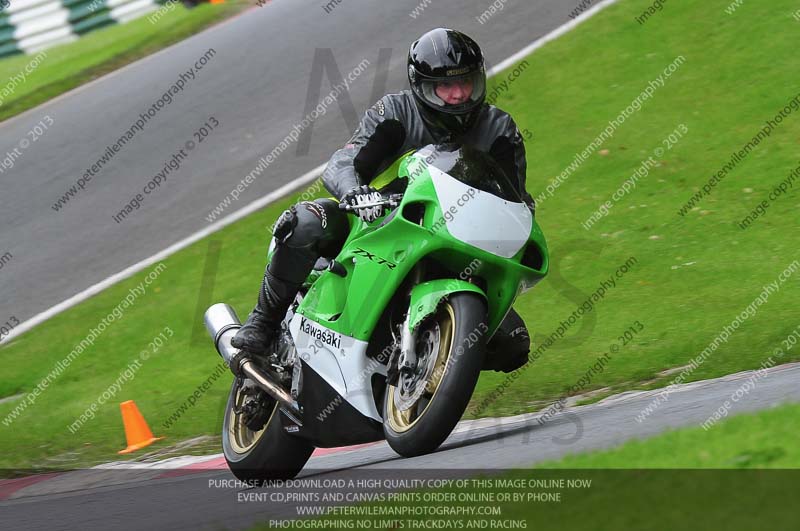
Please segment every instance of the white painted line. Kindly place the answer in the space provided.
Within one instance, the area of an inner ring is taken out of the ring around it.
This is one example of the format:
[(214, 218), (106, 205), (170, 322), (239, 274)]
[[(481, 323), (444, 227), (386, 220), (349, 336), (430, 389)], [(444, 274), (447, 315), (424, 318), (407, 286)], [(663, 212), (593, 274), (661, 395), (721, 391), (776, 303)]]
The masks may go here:
[[(52, 317), (84, 301), (105, 289), (166, 258), (171, 255), (208, 236), (310, 183), (321, 174), (327, 164), (323, 164), (302, 175), (297, 179), (258, 199), (238, 210), (166, 248), (158, 253), (135, 264), (78, 293), (77, 294), (22, 323), (12, 330), (0, 343), (5, 343)], [(540, 38), (495, 66), (488, 72), (488, 76), (493, 76), (512, 65), (542, 46), (569, 31), (604, 8), (619, 0), (604, 0), (577, 17)]]
[(14, 395), (10, 396), (0, 399), (0, 404), (11, 402), (15, 401), (25, 396), (25, 393), (21, 393)]

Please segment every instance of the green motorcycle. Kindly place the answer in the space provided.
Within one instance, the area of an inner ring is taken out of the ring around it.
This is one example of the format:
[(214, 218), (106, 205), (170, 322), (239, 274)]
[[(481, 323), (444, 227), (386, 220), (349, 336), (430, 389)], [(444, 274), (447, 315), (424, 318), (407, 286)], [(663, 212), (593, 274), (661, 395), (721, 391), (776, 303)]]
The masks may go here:
[(407, 457), (432, 452), (447, 438), (466, 409), (485, 359), (485, 346), (520, 293), (534, 286), (548, 273), (549, 259), (544, 235), (514, 186), (490, 155), (458, 145), (431, 145), (403, 156), (373, 181), (373, 186), (389, 192), (396, 183), (408, 183), (403, 194), (385, 194), (379, 202), (353, 206), (340, 204), (345, 211), (384, 205), (389, 213), (372, 223), (351, 215), (351, 232), (338, 256), (321, 258), (284, 318), (280, 347), (267, 358), (250, 357), (229, 344), (241, 324), (231, 306), (216, 303), (206, 311), (206, 325), (218, 351), (235, 375), (223, 422), (223, 450), (230, 469), (241, 480), (292, 478), (302, 469), (316, 447), (336, 447), (385, 439), (396, 452)]

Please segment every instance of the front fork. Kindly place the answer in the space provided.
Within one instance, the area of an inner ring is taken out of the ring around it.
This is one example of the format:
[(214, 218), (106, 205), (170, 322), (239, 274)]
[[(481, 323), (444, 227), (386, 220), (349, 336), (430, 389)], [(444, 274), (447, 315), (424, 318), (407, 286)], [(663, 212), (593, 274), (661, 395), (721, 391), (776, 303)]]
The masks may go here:
[(400, 346), (400, 356), (398, 362), (398, 367), (400, 372), (411, 372), (415, 371), (417, 364), (417, 358), (414, 346), (416, 343), (416, 331), (412, 332), (410, 329), (410, 312), (408, 312), (402, 326)]
[[(398, 371), (412, 374), (416, 371), (418, 361), (415, 348), (417, 332), (410, 329), (410, 322), (411, 314), (409, 306), (406, 311), (406, 315), (402, 327), (400, 341), (400, 355), (398, 361)], [(422, 263), (417, 263), (410, 275), (410, 284), (408, 289), (409, 295), (409, 305), (410, 300), (411, 289), (422, 281), (424, 274), (424, 269)]]

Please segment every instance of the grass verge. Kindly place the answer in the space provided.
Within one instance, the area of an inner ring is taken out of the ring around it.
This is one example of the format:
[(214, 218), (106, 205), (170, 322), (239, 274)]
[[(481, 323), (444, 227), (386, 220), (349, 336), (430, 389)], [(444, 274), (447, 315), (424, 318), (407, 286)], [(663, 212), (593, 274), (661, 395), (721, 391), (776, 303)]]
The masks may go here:
[[(568, 332), (499, 392), (506, 375), (484, 373), (475, 392), (474, 404), (486, 403), (479, 416), (520, 413), (575, 392), (573, 387), (636, 320), (644, 327), (580, 388), (582, 392), (605, 388), (617, 390), (669, 382), (660, 372), (689, 363), (799, 255), (790, 236), (800, 229), (791, 196), (784, 196), (746, 231), (736, 224), (797, 165), (800, 112), (791, 115), (688, 215), (681, 217), (676, 211), (793, 96), (791, 0), (745, 6), (732, 16), (724, 14), (725, 1), (693, 1), (670, 5), (643, 27), (634, 21), (647, 2), (627, 0), (611, 7), (528, 58), (529, 67), (496, 102), (536, 136), (528, 145), (528, 188), (536, 195), (679, 55), (687, 60), (630, 118), (540, 206), (537, 215), (552, 247), (554, 268), (546, 281), (520, 298), (515, 305), (540, 344), (631, 256), (638, 262)], [(294, 198), (288, 198), (165, 260), (167, 268), (150, 291), (86, 351), (10, 427), (0, 423), (0, 467), (75, 466), (113, 459), (125, 443), (116, 403), (134, 398), (158, 435), (169, 436), (162, 444), (219, 431), (228, 382), (219, 378), (188, 412), (167, 429), (161, 426), (214, 371), (218, 358), (198, 327), (197, 307), (216, 301), (230, 302), (244, 316), (250, 308), (261, 277), (270, 224)], [(4, 368), (0, 397), (29, 392), (144, 276), (144, 272), (58, 316), (0, 350), (0, 363)], [(790, 277), (759, 311), (748, 318), (685, 381), (709, 378), (758, 367), (800, 323), (797, 277)], [(66, 428), (104, 391), (166, 325), (176, 333), (79, 432), (72, 434)], [(683, 123), (688, 132), (658, 158), (658, 165), (600, 221), (587, 232), (581, 225)], [(199, 292), (211, 240), (222, 246), (212, 293)], [(21, 402), (0, 403), (1, 420)], [(782, 359), (799, 359), (797, 348)]]

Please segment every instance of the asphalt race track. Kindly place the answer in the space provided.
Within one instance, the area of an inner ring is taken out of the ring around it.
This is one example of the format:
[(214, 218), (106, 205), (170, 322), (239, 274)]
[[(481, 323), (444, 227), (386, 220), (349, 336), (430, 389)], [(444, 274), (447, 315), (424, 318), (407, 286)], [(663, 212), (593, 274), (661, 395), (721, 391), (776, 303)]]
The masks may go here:
[[(498, 421), (486, 420), (452, 435), (438, 451), (430, 455), (409, 459), (400, 458), (384, 443), (348, 452), (313, 458), (299, 477), (344, 478), (372, 473), (387, 478), (428, 472), (430, 476), (463, 477), (476, 469), (499, 469), (526, 466), (535, 462), (557, 458), (566, 454), (612, 446), (631, 438), (651, 436), (669, 428), (701, 424), (754, 374), (747, 372), (681, 386), (641, 424), (634, 419), (662, 390), (622, 394), (599, 403), (568, 410), (539, 426), (537, 413)], [(118, 471), (116, 476), (100, 476), (95, 487), (62, 494), (46, 494), (48, 483), (44, 483), (39, 495), (0, 502), (0, 528), (20, 530), (35, 529), (80, 529), (85, 531), (113, 529), (150, 530), (246, 529), (256, 523), (271, 519), (297, 518), (293, 503), (241, 502), (237, 496), (243, 489), (223, 487), (219, 480), (233, 479), (229, 471), (210, 471), (163, 479), (134, 481), (112, 487), (108, 483), (126, 480)], [(766, 408), (784, 402), (800, 402), (800, 389), (796, 383), (800, 375), (800, 363), (773, 367), (744, 398), (735, 403), (729, 414)]]
[[(349, 88), (351, 108), (342, 94), (350, 124), (336, 103), (317, 121), (298, 156), (297, 144), (290, 147), (225, 211), (226, 215), (320, 165), (348, 139), (357, 118), (380, 94), (406, 88), (405, 58), (411, 40), (438, 24), (461, 29), (480, 41), (491, 67), (568, 20), (574, 3), (560, 0), (509, 0), (503, 9), (482, 25), (477, 19), (490, 3), (435, 0), (415, 19), (409, 15), (419, 0), (384, 2), (345, 0), (327, 14), (319, 2), (304, 0), (274, 0), (176, 45), (0, 125), (0, 154), (12, 150), (35, 124), (46, 119), (54, 124), (16, 160), (13, 168), (0, 175), (0, 255), (9, 251), (14, 257), (0, 272), (0, 297), (4, 321), (12, 315), (22, 322), (209, 225), (206, 217), (257, 164), (258, 159), (273, 150), (305, 114), (315, 48), (329, 48), (343, 77), (366, 59), (370, 64)], [(216, 52), (174, 98), (104, 165), (64, 207), (57, 211), (52, 206), (162, 94), (210, 48)], [(190, 152), (178, 171), (167, 174), (166, 181), (143, 201), (141, 206), (119, 224), (112, 218), (135, 196), (211, 116), (221, 124)], [(387, 72), (378, 62), (380, 48), (392, 48), (385, 88), (374, 86), (376, 72)], [(322, 98), (332, 89), (328, 79), (323, 77)], [(525, 124), (536, 134), (537, 124)]]

